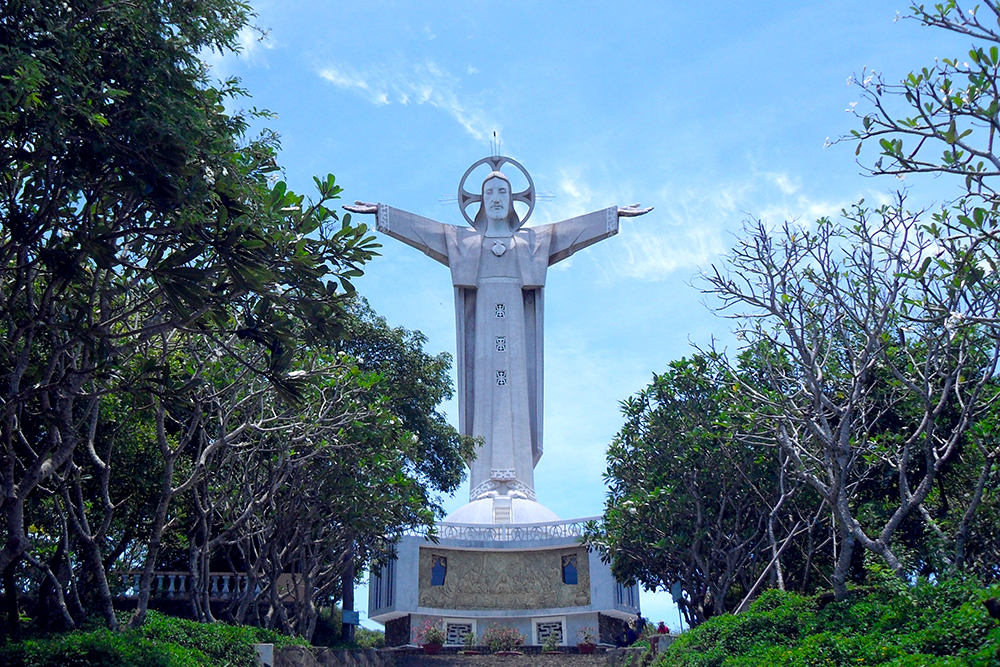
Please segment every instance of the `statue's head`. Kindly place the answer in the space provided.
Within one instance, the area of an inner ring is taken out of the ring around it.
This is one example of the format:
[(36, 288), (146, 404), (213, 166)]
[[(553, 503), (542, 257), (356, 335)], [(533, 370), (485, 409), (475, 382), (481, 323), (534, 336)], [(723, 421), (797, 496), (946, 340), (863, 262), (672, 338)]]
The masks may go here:
[(474, 227), (485, 230), (489, 221), (505, 220), (511, 232), (515, 231), (522, 225), (513, 206), (511, 182), (501, 171), (493, 171), (484, 179), (481, 190), (482, 196), (481, 206), (475, 217)]

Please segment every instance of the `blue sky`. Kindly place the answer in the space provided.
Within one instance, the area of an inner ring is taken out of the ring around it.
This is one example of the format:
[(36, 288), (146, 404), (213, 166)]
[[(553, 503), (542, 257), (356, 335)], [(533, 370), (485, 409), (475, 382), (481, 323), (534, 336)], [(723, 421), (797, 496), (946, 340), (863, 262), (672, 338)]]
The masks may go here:
[[(257, 0), (253, 5), (266, 38), (246, 32), (241, 56), (207, 57), (217, 76), (239, 76), (252, 95), (251, 104), (278, 114), (267, 125), (282, 135), (281, 163), (291, 189), (309, 194), (313, 175), (335, 174), (347, 200), (382, 202), (445, 222), (464, 223), (453, 198), (466, 167), (490, 153), (493, 131), (501, 138), (500, 152), (523, 164), (546, 199), (537, 204), (531, 222), (543, 224), (612, 205), (639, 203), (656, 207), (647, 217), (622, 221), (621, 233), (551, 268), (546, 289), (545, 454), (535, 472), (539, 500), (565, 519), (602, 513), (606, 447), (621, 424), (617, 405), (677, 359), (715, 338), (735, 350), (727, 321), (712, 313), (697, 289), (697, 275), (725, 253), (748, 214), (775, 224), (795, 218), (805, 225), (859, 200), (887, 201), (894, 190), (908, 186), (912, 206), (930, 206), (951, 194), (953, 184), (931, 178), (921, 182), (864, 178), (855, 161), (853, 143), (827, 144), (856, 126), (848, 108), (861, 97), (847, 79), (873, 67), (892, 82), (940, 57), (965, 56), (970, 41), (899, 19), (909, 5), (903, 0), (690, 3), (665, 0), (654, 2), (338, 2)], [(383, 252), (355, 284), (390, 324), (420, 330), (428, 336), (428, 350), (455, 352), (454, 310), (449, 271), (417, 251), (383, 236)], [(643, 593), (643, 614), (676, 627), (679, 619), (666, 594)], [(444, 504), (449, 511), (467, 502), (468, 485)]]

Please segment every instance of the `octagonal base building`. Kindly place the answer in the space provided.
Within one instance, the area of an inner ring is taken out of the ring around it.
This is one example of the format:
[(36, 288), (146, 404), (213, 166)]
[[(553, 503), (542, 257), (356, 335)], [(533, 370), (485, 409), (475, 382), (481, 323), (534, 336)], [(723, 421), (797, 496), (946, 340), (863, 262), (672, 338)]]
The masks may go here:
[(397, 546), (397, 558), (371, 575), (369, 582), (369, 618), (385, 625), (387, 647), (414, 643), (413, 631), (426, 621), (440, 622), (447, 636), (446, 645), (461, 645), (467, 632), (480, 636), (493, 623), (519, 630), (529, 644), (541, 645), (550, 634), (556, 634), (559, 645), (576, 645), (579, 631), (589, 627), (603, 643), (612, 644), (640, 611), (638, 586), (625, 586), (615, 580), (608, 565), (579, 543), (586, 522), (599, 517), (561, 520), (550, 510), (537, 502), (518, 498), (493, 497), (469, 502), (437, 525), (437, 543), (420, 534), (405, 534)]

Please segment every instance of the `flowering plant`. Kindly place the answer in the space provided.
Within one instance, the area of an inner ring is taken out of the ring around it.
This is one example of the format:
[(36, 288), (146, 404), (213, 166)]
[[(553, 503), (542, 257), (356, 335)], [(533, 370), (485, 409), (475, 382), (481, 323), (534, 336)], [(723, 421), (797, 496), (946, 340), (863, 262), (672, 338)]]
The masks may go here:
[(445, 644), (446, 634), (440, 626), (440, 621), (433, 622), (428, 618), (424, 623), (415, 630), (415, 638), (417, 643), (422, 644)]
[(499, 625), (494, 623), (482, 634), (482, 643), (487, 646), (491, 652), (508, 651), (515, 650), (524, 644), (525, 638), (516, 629)]
[(593, 627), (584, 627), (577, 632), (578, 643), (587, 644), (597, 644), (597, 635)]

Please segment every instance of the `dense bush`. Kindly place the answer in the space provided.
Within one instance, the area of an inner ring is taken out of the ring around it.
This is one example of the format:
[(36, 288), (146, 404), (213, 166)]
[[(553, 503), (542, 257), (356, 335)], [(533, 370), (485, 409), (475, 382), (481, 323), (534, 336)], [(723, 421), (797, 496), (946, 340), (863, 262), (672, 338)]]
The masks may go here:
[(355, 629), (355, 643), (361, 648), (381, 648), (385, 646), (385, 632), (370, 629), (360, 626)]
[(1000, 595), (1000, 585), (985, 589), (975, 584), (952, 581), (934, 584), (923, 582), (910, 587), (897, 581), (863, 592), (856, 592), (845, 602), (820, 605), (816, 599), (777, 591), (766, 592), (743, 614), (716, 617), (682, 635), (658, 661), (656, 667), (837, 667), (879, 665), (890, 667), (997, 667), (1000, 663), (1000, 624), (989, 616), (982, 600)]
[(280, 646), (295, 643), (304, 643), (265, 629), (233, 626), (220, 623), (207, 624), (169, 617), (150, 611), (146, 623), (137, 630), (114, 632), (105, 629), (88, 632), (79, 631), (26, 640), (0, 647), (0, 665), (7, 667), (216, 667), (223, 664), (232, 667), (256, 667), (258, 663), (253, 643), (273, 643)]
[(515, 628), (507, 627), (494, 623), (483, 632), (481, 642), (488, 647), (490, 652), (511, 651), (516, 650), (525, 644), (525, 638)]
[(340, 608), (323, 607), (318, 614), (316, 628), (310, 643), (314, 646), (319, 646), (337, 649), (370, 648), (380, 648), (385, 646), (385, 632), (370, 629), (360, 626), (355, 627), (354, 642), (349, 644), (341, 639), (342, 625), (342, 613)]

